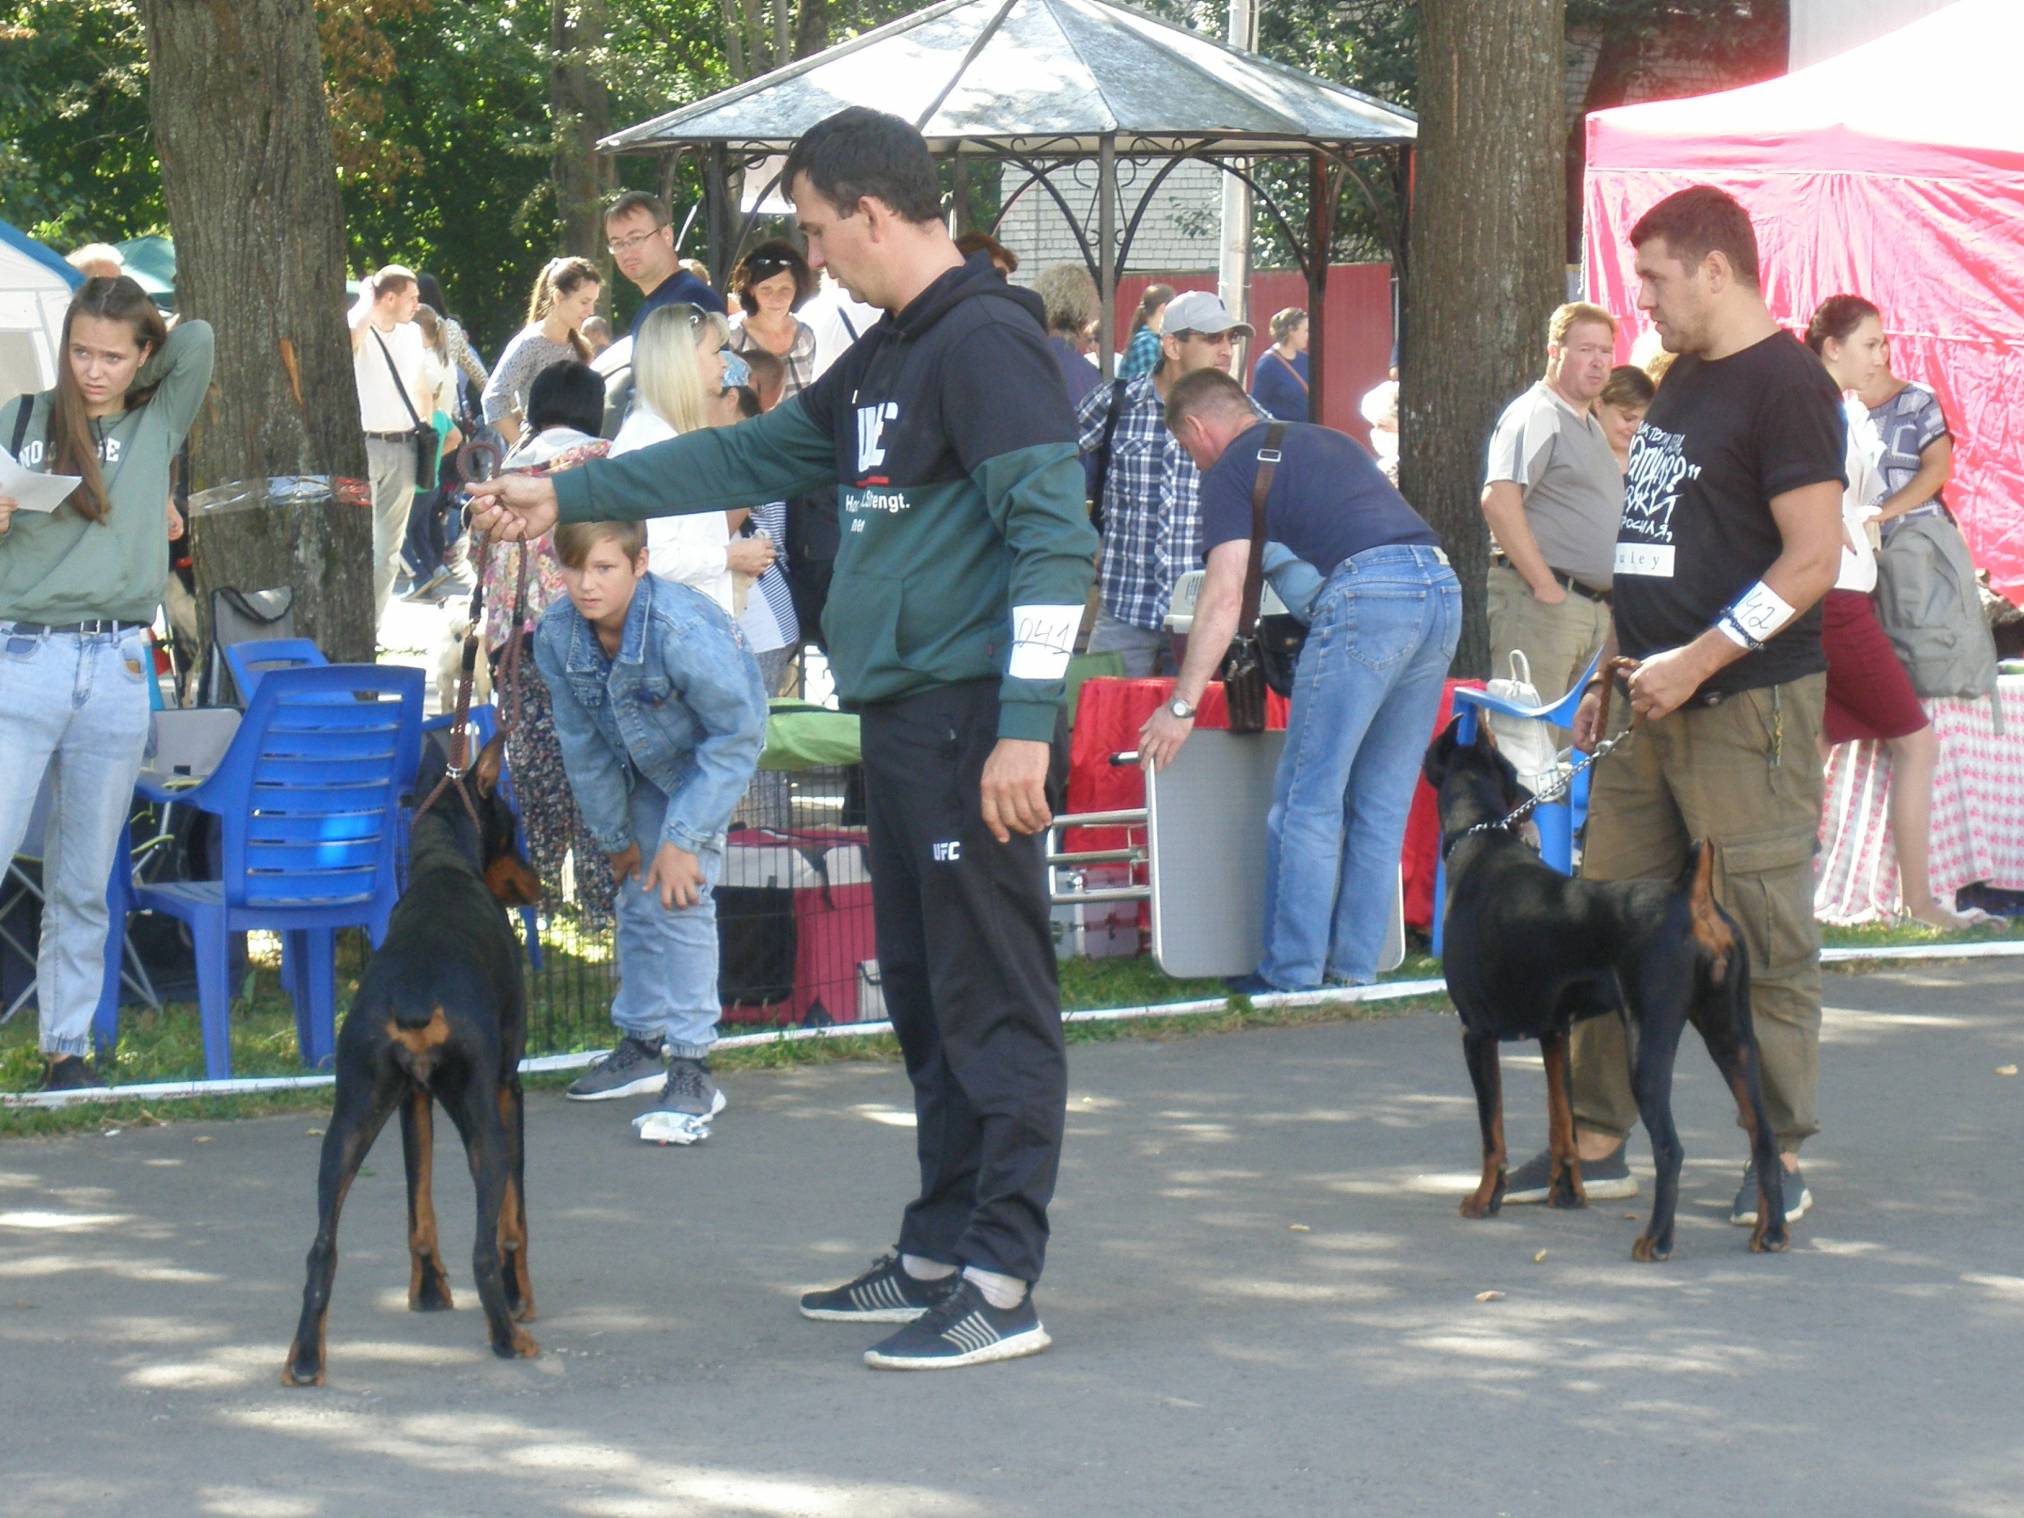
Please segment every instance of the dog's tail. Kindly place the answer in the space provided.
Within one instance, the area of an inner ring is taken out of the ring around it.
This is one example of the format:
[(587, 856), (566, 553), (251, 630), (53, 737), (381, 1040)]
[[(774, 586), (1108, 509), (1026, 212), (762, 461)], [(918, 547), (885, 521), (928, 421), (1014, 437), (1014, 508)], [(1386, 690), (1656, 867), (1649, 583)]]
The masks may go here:
[(1712, 840), (1697, 840), (1692, 844), (1678, 884), (1686, 896), (1689, 932), (1703, 952), (1709, 984), (1719, 987), (1731, 982), (1739, 974), (1747, 976), (1747, 951), (1739, 936), (1735, 924), (1714, 899), (1712, 882), (1717, 860), (1717, 847)]

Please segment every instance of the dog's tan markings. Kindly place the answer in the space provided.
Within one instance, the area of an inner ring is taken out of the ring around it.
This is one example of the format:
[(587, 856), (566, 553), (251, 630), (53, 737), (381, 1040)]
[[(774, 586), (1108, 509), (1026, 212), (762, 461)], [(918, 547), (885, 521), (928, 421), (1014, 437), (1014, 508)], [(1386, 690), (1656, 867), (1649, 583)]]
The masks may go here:
[(1491, 1215), (1493, 1206), (1499, 1201), (1504, 1184), (1507, 1156), (1504, 1140), (1504, 1119), (1502, 1098), (1500, 1090), (1492, 1118), (1493, 1145), (1485, 1150), (1478, 1190), (1462, 1200), (1459, 1210), (1462, 1216), (1476, 1220)]
[(417, 1142), (416, 1167), (409, 1200), (411, 1269), (408, 1303), (411, 1310), (449, 1310), (455, 1305), (441, 1258), (433, 1196), (433, 1121), (432, 1098), (427, 1090), (418, 1088), (410, 1095)]
[(1690, 931), (1695, 941), (1712, 958), (1711, 981), (1718, 986), (1725, 981), (1729, 970), (1729, 958), (1735, 946), (1733, 933), (1718, 911), (1711, 891), (1716, 848), (1711, 839), (1701, 843), (1689, 895)]
[(535, 906), (539, 904), (542, 884), (534, 871), (512, 853), (497, 857), (485, 866), (484, 876), (486, 887), (496, 900), (509, 907)]
[(433, 1007), (429, 1021), (418, 1028), (404, 1028), (393, 1018), (388, 1018), (385, 1028), (388, 1039), (403, 1048), (411, 1055), (419, 1058), (431, 1054), (447, 1042), (450, 1032), (443, 1006)]

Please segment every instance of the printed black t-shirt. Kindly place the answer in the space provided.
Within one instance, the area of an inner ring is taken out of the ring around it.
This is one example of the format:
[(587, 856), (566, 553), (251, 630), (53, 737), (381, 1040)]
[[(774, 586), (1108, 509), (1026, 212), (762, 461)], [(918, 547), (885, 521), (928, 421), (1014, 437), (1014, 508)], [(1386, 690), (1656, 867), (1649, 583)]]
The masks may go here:
[[(1670, 367), (1632, 443), (1614, 567), (1614, 617), (1621, 653), (1636, 659), (1692, 642), (1781, 555), (1783, 540), (1768, 503), (1779, 494), (1828, 480), (1844, 486), (1844, 408), (1822, 362), (1788, 333), (1781, 331), (1727, 358), (1711, 361), (1683, 355)], [(1825, 670), (1817, 604), (1758, 650), (1728, 665), (1701, 688), (1727, 694), (1780, 683)]]

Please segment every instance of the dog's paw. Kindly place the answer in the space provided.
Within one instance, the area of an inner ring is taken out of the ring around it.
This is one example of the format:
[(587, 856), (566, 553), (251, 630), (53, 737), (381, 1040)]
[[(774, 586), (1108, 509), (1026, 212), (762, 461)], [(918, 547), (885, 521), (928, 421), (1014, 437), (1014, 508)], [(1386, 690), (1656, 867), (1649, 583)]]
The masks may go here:
[(1642, 1235), (1634, 1243), (1632, 1254), (1634, 1260), (1645, 1263), (1662, 1263), (1669, 1258), (1672, 1246), (1670, 1238), (1658, 1239), (1650, 1235)]
[(446, 1275), (438, 1272), (421, 1277), (420, 1281), (411, 1285), (409, 1296), (409, 1310), (416, 1312), (454, 1311), (454, 1300)]
[(494, 1339), (492, 1345), (493, 1353), (501, 1359), (536, 1358), (540, 1353), (538, 1345), (531, 1335), (516, 1327), (505, 1340)]
[(279, 1378), (283, 1387), (300, 1388), (323, 1386), (325, 1378), (325, 1368), (319, 1355), (302, 1351), (298, 1346), (292, 1344)]
[(1783, 1253), (1789, 1246), (1789, 1234), (1782, 1224), (1774, 1229), (1767, 1228), (1760, 1222), (1750, 1236), (1749, 1247), (1752, 1253)]
[(1588, 1204), (1585, 1190), (1570, 1171), (1562, 1171), (1550, 1184), (1546, 1205), (1553, 1208), (1568, 1209), (1585, 1208)]

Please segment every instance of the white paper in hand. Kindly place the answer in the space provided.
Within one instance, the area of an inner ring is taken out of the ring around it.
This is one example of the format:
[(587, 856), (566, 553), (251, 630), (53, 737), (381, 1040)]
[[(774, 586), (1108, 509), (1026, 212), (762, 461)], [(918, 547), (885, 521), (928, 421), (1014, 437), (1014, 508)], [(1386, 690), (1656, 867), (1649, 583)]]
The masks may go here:
[(79, 477), (39, 473), (23, 468), (4, 446), (0, 446), (0, 497), (12, 497), (18, 510), (51, 513), (64, 503), (80, 482)]

